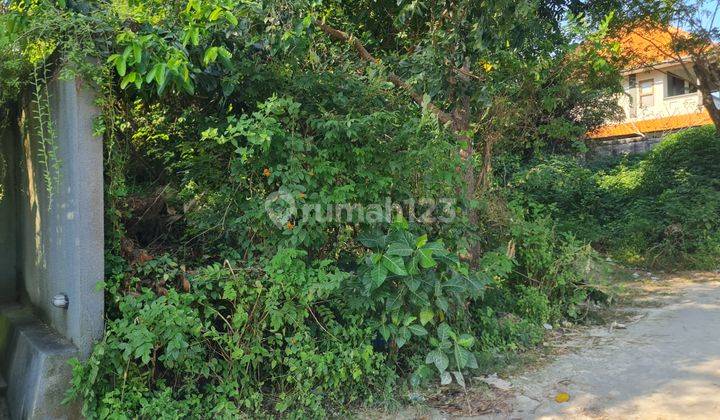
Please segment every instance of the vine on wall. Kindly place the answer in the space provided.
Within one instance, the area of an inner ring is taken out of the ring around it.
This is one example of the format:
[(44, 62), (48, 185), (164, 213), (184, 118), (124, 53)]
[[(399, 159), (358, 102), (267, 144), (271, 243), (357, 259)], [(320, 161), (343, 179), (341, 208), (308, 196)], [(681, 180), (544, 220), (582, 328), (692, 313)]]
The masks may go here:
[(49, 66), (46, 60), (33, 62), (33, 77), (31, 83), (32, 99), (31, 103), (33, 119), (36, 125), (32, 133), (37, 139), (38, 144), (39, 162), (42, 167), (45, 186), (48, 193), (48, 207), (52, 209), (54, 196), (61, 182), (61, 162), (58, 157), (58, 151), (57, 134), (51, 111), (50, 97), (48, 83)]

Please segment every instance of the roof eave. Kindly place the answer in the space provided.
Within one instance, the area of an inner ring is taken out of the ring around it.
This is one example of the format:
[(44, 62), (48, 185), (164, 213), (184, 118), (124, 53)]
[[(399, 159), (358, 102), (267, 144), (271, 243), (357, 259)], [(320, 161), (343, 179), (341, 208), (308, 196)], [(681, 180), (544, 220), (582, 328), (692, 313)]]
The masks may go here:
[(680, 61), (678, 60), (670, 60), (632, 68), (624, 69), (619, 73), (623, 76), (627, 76), (632, 74), (636, 74), (654, 70), (659, 70), (665, 68), (672, 67), (681, 64), (682, 62), (691, 63), (690, 56), (683, 56)]

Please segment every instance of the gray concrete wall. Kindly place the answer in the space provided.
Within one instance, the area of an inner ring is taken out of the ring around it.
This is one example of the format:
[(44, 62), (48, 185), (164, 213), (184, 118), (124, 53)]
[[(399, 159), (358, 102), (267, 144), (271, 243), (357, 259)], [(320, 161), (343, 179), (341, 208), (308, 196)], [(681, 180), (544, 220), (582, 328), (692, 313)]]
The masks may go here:
[(0, 196), (0, 244), (0, 302), (17, 301), (17, 261), (16, 251), (17, 243), (16, 232), (17, 228), (15, 194), (15, 175), (18, 161), (16, 157), (17, 133), (14, 127), (9, 127), (0, 133)]
[[(89, 355), (93, 343), (103, 335), (103, 291), (96, 291), (96, 284), (104, 279), (103, 192), (102, 139), (92, 135), (92, 125), (97, 114), (93, 92), (79, 80), (55, 80), (49, 84), (51, 113), (57, 135), (55, 141), (60, 169), (55, 191), (50, 195), (43, 174), (37, 124), (33, 116), (33, 104), (28, 101), (22, 108), (19, 120), (20, 132), (18, 191), (19, 236), (18, 269), (21, 282), (21, 294), (36, 310), (45, 321), (62, 336), (70, 340), (79, 350), (81, 357)], [(52, 305), (52, 296), (65, 293), (69, 299), (69, 306), (66, 310)]]
[(79, 357), (77, 347), (38, 320), (30, 308), (16, 303), (14, 304), (0, 304), (0, 371), (6, 380), (8, 385), (4, 396), (10, 418), (15, 419), (41, 420), (62, 419), (80, 419), (80, 405), (78, 401), (68, 405), (62, 403), (72, 377), (72, 370), (67, 360)]
[(648, 137), (636, 137), (620, 139), (604, 140), (591, 140), (589, 143), (591, 155), (602, 156), (614, 156), (630, 154), (640, 154), (648, 152), (656, 145), (662, 141), (663, 136), (650, 136)]

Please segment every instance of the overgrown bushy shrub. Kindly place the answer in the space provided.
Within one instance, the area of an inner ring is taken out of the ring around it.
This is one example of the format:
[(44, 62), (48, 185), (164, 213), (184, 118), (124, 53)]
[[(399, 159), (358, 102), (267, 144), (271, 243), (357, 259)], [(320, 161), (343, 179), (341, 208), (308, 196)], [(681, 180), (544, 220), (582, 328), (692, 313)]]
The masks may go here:
[[(582, 316), (597, 255), (570, 236), (556, 229), (549, 206), (496, 203), (476, 206), (484, 213), (496, 208), (507, 216), (483, 228), (492, 234), (482, 240), (484, 251), (471, 267), (467, 251), (479, 227), (467, 225), (468, 204), (458, 197), (461, 162), (450, 137), (409, 108), (380, 97), (373, 87), (355, 85), (355, 81), (306, 75), (296, 80), (279, 79), (295, 97), (262, 96), (249, 111), (226, 110), (222, 117), (196, 115), (189, 110), (135, 103), (126, 118), (133, 123), (121, 127), (138, 159), (127, 162), (123, 188), (114, 197), (121, 224), (121, 241), (111, 236), (108, 261), (115, 262), (106, 282), (108, 332), (87, 363), (76, 365), (72, 395), (83, 399), (85, 414), (92, 417), (121, 412), (143, 417), (176, 414), (227, 416), (252, 415), (324, 416), (359, 405), (391, 400), (400, 390), (436, 383), (467, 386), (468, 374), (491, 363), (498, 355), (541, 343), (545, 324)], [(446, 222), (412, 223), (400, 216), (389, 224), (386, 214), (377, 222), (334, 219), (319, 221), (292, 212), (280, 225), (268, 215), (287, 210), (288, 201), (271, 199), (277, 191), (295, 203), (325, 209), (345, 203), (369, 206), (392, 201), (409, 214), (407, 199), (452, 197), (453, 202), (436, 210), (455, 217)], [(339, 93), (309, 99), (304, 91), (321, 90), (336, 82)], [(373, 103), (384, 110), (365, 115), (353, 111)]]
[(716, 268), (720, 262), (718, 243), (720, 235), (720, 181), (717, 176), (720, 172), (720, 142), (712, 126), (690, 129), (668, 136), (650, 152), (639, 158), (622, 158), (592, 167), (564, 157), (549, 160), (520, 172), (513, 181), (519, 197), (525, 204), (540, 203), (550, 207), (562, 230), (594, 243), (597, 247), (628, 263), (651, 267), (678, 268)]
[[(249, 267), (216, 264), (191, 273), (178, 269), (177, 263), (166, 257), (147, 263), (129, 277), (121, 272), (116, 274), (127, 281), (111, 288), (119, 311), (117, 317), (108, 322), (105, 339), (95, 349), (89, 361), (75, 366), (73, 394), (83, 398), (85, 416), (105, 417), (114, 413), (131, 413), (143, 417), (234, 417), (242, 413), (283, 412), (292, 407), (299, 413), (318, 415), (331, 405), (348, 405), (360, 399), (368, 401), (388, 394), (396, 373), (385, 363), (387, 354), (373, 350), (372, 341), (377, 331), (364, 324), (362, 313), (350, 311), (341, 293), (349, 274), (339, 270), (328, 261), (319, 261), (309, 266), (303, 261), (304, 251), (285, 249), (271, 259)], [(147, 285), (163, 283), (161, 295)]]
[[(564, 313), (574, 317), (587, 295), (577, 295), (587, 281), (594, 256), (579, 254), (570, 238), (556, 237), (548, 219), (536, 213), (518, 214), (520, 227), (511, 228), (516, 239), (534, 237), (518, 243), (516, 251), (486, 253), (474, 271), (442, 243), (412, 232), (420, 229), (399, 218), (385, 231), (360, 235), (356, 269), (350, 272), (338, 268), (337, 261), (309, 259), (306, 250), (280, 249), (273, 257), (242, 265), (228, 261), (192, 271), (165, 255), (133, 266), (119, 263), (105, 286), (116, 310), (108, 322), (106, 335), (87, 362), (75, 364), (71, 398), (82, 397), (87, 417), (106, 417), (118, 413), (165, 418), (180, 416), (236, 417), (241, 415), (286, 414), (293, 416), (319, 416), (393, 397), (399, 386), (420, 386), (439, 377), (441, 384), (455, 383), (466, 387), (466, 372), (477, 369), (497, 352), (512, 351), (536, 344), (543, 338), (543, 323), (558, 321)], [(413, 372), (406, 383), (403, 372)]]

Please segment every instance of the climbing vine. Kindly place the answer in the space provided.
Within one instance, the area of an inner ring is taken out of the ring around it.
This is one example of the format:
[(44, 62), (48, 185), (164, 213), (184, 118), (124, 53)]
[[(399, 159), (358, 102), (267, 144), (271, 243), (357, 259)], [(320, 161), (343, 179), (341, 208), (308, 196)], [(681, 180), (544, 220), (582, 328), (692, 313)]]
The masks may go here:
[(57, 134), (51, 112), (48, 82), (48, 65), (46, 61), (33, 61), (33, 66), (31, 86), (32, 94), (32, 110), (35, 126), (30, 135), (37, 139), (39, 156), (39, 162), (42, 166), (45, 184), (48, 194), (48, 207), (52, 209), (53, 197), (61, 181), (61, 162), (58, 158)]
[(90, 37), (87, 24), (64, 11), (64, 3), (31, 1), (27, 2), (10, 2), (0, 17), (0, 25), (4, 30), (0, 40), (0, 45), (6, 52), (9, 64), (0, 66), (0, 86), (3, 90), (2, 103), (6, 111), (0, 127), (16, 123), (18, 109), (27, 105), (27, 115), (23, 122), (25, 134), (34, 142), (33, 149), (37, 153), (48, 198), (48, 207), (52, 207), (54, 197), (61, 182), (61, 162), (58, 149), (56, 125), (51, 109), (50, 82), (57, 78), (74, 78), (73, 69), (80, 69), (77, 59), (90, 53)]

